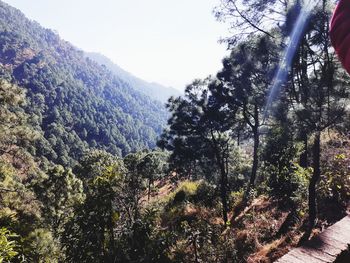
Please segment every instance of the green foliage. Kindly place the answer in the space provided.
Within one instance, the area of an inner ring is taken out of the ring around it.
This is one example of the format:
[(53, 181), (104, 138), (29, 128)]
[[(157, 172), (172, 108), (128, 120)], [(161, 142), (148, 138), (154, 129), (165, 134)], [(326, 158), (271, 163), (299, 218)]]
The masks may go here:
[(227, 106), (225, 100), (222, 99), (222, 93), (225, 88), (222, 82), (208, 78), (204, 80), (195, 80), (192, 84), (187, 86), (184, 97), (170, 98), (167, 107), (172, 115), (168, 122), (170, 128), (164, 131), (158, 143), (158, 147), (171, 151), (169, 161), (172, 169), (181, 175), (192, 179), (209, 178), (213, 181), (220, 181), (220, 193), (222, 204), (222, 214), (224, 221), (228, 221), (227, 214), (227, 189), (229, 168), (227, 164), (230, 157), (230, 151), (232, 144), (232, 129), (235, 123), (236, 108)]
[(85, 57), (84, 54), (50, 30), (42, 28), (38, 23), (29, 20), (19, 11), (0, 1), (0, 65), (7, 65), (1, 73), (0, 77), (9, 77), (15, 82), (26, 89), (26, 95), (27, 105), (22, 107), (30, 116), (29, 120), (36, 130), (42, 132), (44, 137), (39, 139), (36, 144), (36, 154), (63, 165), (73, 167), (89, 147), (102, 149), (116, 155), (122, 156), (130, 152), (146, 148), (154, 148), (157, 136), (161, 131), (166, 119), (166, 112), (161, 104), (136, 91), (104, 67)]
[[(29, 115), (24, 113), (22, 107), (25, 102), (25, 95), (22, 89), (4, 80), (0, 80), (0, 98), (1, 102), (0, 111), (0, 128), (1, 132), (0, 141), (0, 221), (3, 228), (1, 233), (4, 249), (1, 260), (5, 262), (10, 262), (10, 257), (13, 260), (28, 260), (34, 262), (46, 262), (50, 259), (53, 263), (57, 257), (59, 249), (50, 231), (41, 227), (42, 223), (42, 218), (41, 203), (36, 197), (33, 186), (42, 180), (43, 174), (30, 152), (35, 153), (34, 143), (40, 136), (28, 123)], [(39, 228), (43, 231), (50, 234), (41, 236), (35, 239)]]
[[(88, 176), (84, 181), (86, 198), (84, 202), (75, 206), (75, 214), (66, 224), (62, 239), (67, 252), (67, 262), (105, 262), (112, 259), (115, 253), (114, 226), (120, 220), (125, 220), (125, 214), (119, 202), (123, 197), (121, 193), (124, 187), (122, 174), (123, 168), (121, 163), (115, 160), (113, 165), (107, 165), (105, 164), (99, 165), (91, 163), (91, 172), (100, 171), (92, 177)], [(84, 246), (84, 250), (80, 249)]]
[(307, 197), (308, 183), (312, 173), (312, 169), (306, 169), (301, 167), (297, 164), (291, 164), (289, 168), (285, 167), (278, 169), (274, 166), (270, 166), (266, 168), (266, 173), (276, 176), (273, 180), (269, 182), (270, 191), (270, 195), (275, 197), (279, 199), (285, 208), (289, 207), (298, 207), (302, 209), (305, 203)]
[[(196, 80), (186, 88), (184, 97), (170, 98), (167, 105), (172, 117), (168, 120), (169, 130), (164, 130), (158, 144), (161, 148), (171, 151), (170, 160), (171, 167), (182, 175), (194, 178), (199, 178), (207, 174), (209, 178), (215, 170), (218, 171), (220, 164), (224, 159), (228, 158), (225, 149), (229, 147), (230, 137), (230, 129), (234, 120), (234, 111), (224, 108), (217, 97), (211, 94), (220, 87), (220, 83), (214, 80), (208, 79), (203, 80)], [(220, 159), (218, 162), (217, 157)]]
[(156, 262), (160, 261), (167, 262), (166, 252), (168, 233), (163, 233), (153, 225), (158, 212), (148, 209), (141, 211), (141, 198), (145, 193), (144, 180), (148, 180), (147, 173), (154, 172), (153, 165), (146, 165), (151, 154), (154, 158), (158, 154), (145, 151), (128, 155), (122, 160), (102, 151), (91, 151), (82, 160), (82, 166), (77, 169), (77, 173), (83, 181), (85, 198), (83, 202), (75, 206), (74, 214), (65, 225), (62, 241), (66, 251), (66, 262)]
[[(169, 127), (164, 130), (158, 144), (165, 152), (153, 150), (156, 135), (160, 133), (166, 115), (161, 106), (133, 90), (104, 67), (97, 65), (55, 34), (26, 19), (20, 12), (0, 1), (0, 262), (114, 262), (118, 263), (151, 262), (260, 262), (263, 254), (280, 246), (286, 247), (300, 235), (296, 221), (301, 222), (306, 211), (307, 185), (311, 175), (321, 174), (318, 201), (325, 215), (330, 203), (337, 207), (335, 217), (342, 216), (350, 196), (348, 141), (333, 147), (321, 144), (323, 151), (316, 147), (312, 153), (314, 169), (307, 168), (310, 137), (315, 132), (323, 141), (322, 131), (341, 122), (346, 109), (348, 80), (338, 68), (327, 40), (324, 36), (327, 23), (327, 9), (320, 11), (309, 27), (296, 57), (280, 102), (270, 106), (276, 111), (265, 119), (266, 98), (278, 60), (281, 40), (290, 28), (290, 14), (286, 14), (286, 23), (274, 31), (276, 40), (265, 36), (251, 36), (232, 49), (231, 55), (223, 60), (223, 68), (214, 79), (196, 80), (187, 87), (183, 97), (170, 98), (167, 105), (170, 114)], [(272, 1), (246, 1), (253, 13), (264, 12), (277, 2)], [(288, 1), (288, 11), (293, 12), (294, 1)], [(321, 153), (321, 165), (316, 164)], [(347, 125), (340, 125), (344, 132)], [(301, 163), (302, 155), (307, 162)]]
[[(329, 217), (329, 221), (333, 221), (338, 220), (341, 216), (336, 215), (343, 215), (348, 203), (350, 199), (350, 180), (349, 157), (349, 153), (347, 144), (339, 146), (339, 142), (335, 145), (327, 145), (327, 147), (324, 151), (322, 157), (322, 165), (324, 172), (318, 188), (320, 194), (319, 199), (319, 205), (321, 209), (325, 209), (324, 203), (330, 204), (332, 206), (333, 216)], [(340, 137), (336, 139), (341, 140)]]
[[(166, 159), (165, 161), (166, 156), (164, 153), (155, 151), (150, 152), (146, 151), (144, 151), (143, 156), (138, 162), (138, 164), (136, 164), (136, 168), (138, 172), (142, 177), (147, 179), (148, 181), (148, 201), (150, 198), (154, 181), (161, 178), (162, 176), (166, 171)], [(124, 162), (128, 159), (126, 158), (125, 158)]]
[(211, 184), (210, 183), (203, 180), (201, 180), (198, 185), (196, 191), (195, 196), (194, 194), (192, 198), (194, 203), (202, 204), (203, 205), (207, 207), (214, 207), (217, 203), (219, 197), (218, 195), (217, 188), (215, 185)]
[(14, 232), (19, 237), (15, 239), (18, 246), (17, 252), (20, 258), (23, 258), (32, 262), (47, 262), (50, 258), (51, 262), (57, 262), (57, 258), (59, 254), (59, 246), (57, 243), (50, 230), (42, 228), (43, 222), (42, 223), (41, 205), (40, 201), (36, 199), (36, 196), (33, 190), (29, 185), (25, 184), (16, 173), (19, 171), (9, 164), (4, 163), (0, 163), (0, 192), (1, 200), (0, 219), (1, 225)]
[(16, 241), (12, 239), (17, 237), (17, 236), (9, 231), (9, 230), (3, 227), (1, 228), (0, 229), (0, 263), (11, 262), (18, 254), (17, 249), (18, 251), (18, 246), (16, 242)]
[(120, 159), (104, 151), (98, 150), (92, 150), (88, 152), (81, 158), (79, 165), (75, 167), (74, 171), (79, 177), (81, 179), (85, 182), (87, 179), (91, 179), (101, 174), (102, 170), (107, 166), (117, 166), (120, 161)]
[(152, 208), (150, 209), (146, 209), (139, 219), (132, 224), (130, 228), (125, 228), (122, 230), (117, 243), (117, 255), (116, 262), (165, 262), (163, 263), (172, 262), (168, 256), (170, 246), (173, 241), (173, 234), (163, 230), (155, 225), (158, 216), (158, 212)]
[(25, 104), (25, 95), (24, 90), (0, 78), (0, 154), (12, 152), (14, 153), (18, 151), (18, 147), (28, 147), (38, 136), (28, 124), (28, 116), (21, 107)]
[(230, 207), (234, 209), (234, 208), (238, 206), (243, 202), (244, 198), (244, 192), (242, 188), (240, 191), (234, 191), (230, 193), (229, 200)]
[[(166, 224), (173, 235), (173, 241), (170, 245), (169, 257), (172, 262), (215, 262), (219, 258), (231, 257), (233, 247), (229, 240), (223, 237), (222, 225), (215, 222), (220, 219), (220, 212), (216, 212), (216, 206), (211, 204), (207, 207), (205, 198), (210, 198), (213, 189), (204, 181), (198, 181), (196, 182), (185, 182), (178, 187), (175, 191), (176, 194), (171, 194), (168, 203), (165, 204), (164, 209), (161, 215), (162, 224)], [(176, 199), (180, 194), (184, 196), (183, 202), (176, 202)], [(219, 196), (213, 195), (214, 200)]]
[(298, 144), (294, 142), (293, 137), (287, 124), (279, 126), (275, 126), (269, 131), (263, 153), (263, 160), (265, 161), (264, 172), (267, 178), (267, 185), (271, 195), (281, 200), (285, 204), (290, 204), (295, 197), (296, 192), (301, 192), (306, 191), (306, 186), (308, 178), (307, 176), (303, 176), (303, 168), (297, 164), (298, 158), (300, 155), (300, 148)]
[(251, 174), (252, 164), (251, 156), (246, 152), (244, 148), (236, 145), (232, 145), (231, 148), (230, 156), (228, 160), (229, 171), (228, 178), (228, 185), (230, 190), (234, 191), (238, 191), (245, 187), (249, 179)]
[(58, 236), (62, 233), (64, 224), (74, 215), (74, 207), (80, 204), (84, 201), (85, 196), (83, 192), (83, 186), (81, 180), (77, 179), (71, 170), (66, 170), (61, 166), (57, 166), (47, 171), (48, 178), (43, 181), (40, 185), (36, 185), (36, 192), (39, 199), (43, 204), (42, 210), (48, 227), (52, 227), (54, 234)]
[(329, 160), (325, 169), (324, 178), (320, 187), (324, 189), (329, 195), (331, 197), (337, 200), (338, 203), (342, 203), (346, 206), (347, 201), (350, 200), (350, 178), (349, 161), (349, 157), (342, 153), (334, 156), (333, 160)]
[(198, 181), (195, 182), (191, 181), (185, 181), (180, 183), (176, 190), (171, 193), (167, 198), (167, 202), (169, 207), (173, 206), (174, 205), (182, 203), (189, 200), (193, 198), (197, 192), (200, 182)]
[(246, 137), (253, 139), (253, 159), (250, 178), (249, 187), (254, 187), (258, 173), (259, 163), (260, 135), (260, 129), (265, 125), (264, 120), (265, 109), (267, 102), (268, 95), (272, 80), (270, 76), (275, 70), (277, 63), (276, 58), (279, 50), (278, 43), (264, 36), (250, 37), (247, 41), (241, 43), (234, 48), (229, 56), (223, 60), (223, 69), (217, 75), (218, 79), (223, 82), (223, 90), (227, 106), (226, 107), (235, 109), (239, 117), (237, 123), (238, 141), (243, 128), (247, 130)]
[(30, 262), (34, 262), (43, 263), (50, 262), (55, 263), (62, 259), (62, 254), (60, 254), (60, 249), (57, 242), (54, 238), (52, 233), (46, 229), (38, 228), (33, 231), (29, 233), (27, 237), (24, 238), (23, 243), (23, 253), (25, 254), (25, 258)]

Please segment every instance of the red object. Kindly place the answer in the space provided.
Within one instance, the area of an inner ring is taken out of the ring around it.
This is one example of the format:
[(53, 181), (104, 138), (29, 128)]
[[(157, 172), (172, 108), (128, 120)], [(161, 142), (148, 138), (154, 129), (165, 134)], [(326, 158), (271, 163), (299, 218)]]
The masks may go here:
[(336, 8), (331, 21), (330, 28), (330, 35), (332, 44), (340, 60), (349, 74), (350, 72), (350, 0), (340, 0)]

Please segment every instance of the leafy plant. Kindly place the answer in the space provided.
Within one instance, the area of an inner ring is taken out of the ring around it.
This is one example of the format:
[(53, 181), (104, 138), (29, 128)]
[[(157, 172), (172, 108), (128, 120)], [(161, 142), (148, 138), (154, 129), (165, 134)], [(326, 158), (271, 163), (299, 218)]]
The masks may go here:
[(13, 259), (19, 254), (18, 250), (20, 249), (17, 242), (15, 240), (18, 236), (10, 231), (6, 228), (2, 227), (1, 229), (0, 227), (0, 263), (5, 263), (9, 262)]

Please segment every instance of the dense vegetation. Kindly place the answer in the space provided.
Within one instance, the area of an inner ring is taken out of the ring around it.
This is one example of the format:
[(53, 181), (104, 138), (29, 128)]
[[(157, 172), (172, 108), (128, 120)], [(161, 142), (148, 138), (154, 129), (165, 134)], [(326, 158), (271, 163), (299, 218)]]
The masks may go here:
[[(2, 65), (2, 78), (0, 88), (0, 261), (5, 262), (236, 262), (272, 262), (290, 249), (345, 216), (350, 199), (349, 77), (340, 66), (330, 45), (328, 35), (328, 23), (333, 5), (331, 1), (321, 1), (304, 33), (279, 99), (272, 102), (267, 112), (266, 105), (270, 88), (291, 28), (300, 9), (300, 1), (248, 0), (242, 5), (237, 1), (222, 0), (222, 5), (215, 11), (219, 19), (229, 19), (233, 26), (241, 25), (242, 32), (227, 39), (232, 54), (223, 59), (222, 68), (214, 77), (194, 81), (187, 87), (183, 96), (171, 97), (166, 106), (171, 116), (157, 143), (159, 149), (148, 149), (150, 136), (132, 140), (126, 136), (124, 147), (99, 133), (94, 133), (90, 143), (91, 129), (85, 128), (87, 135), (82, 135), (76, 125), (85, 118), (85, 112), (93, 121), (89, 123), (103, 132), (112, 129), (116, 120), (118, 129), (137, 129), (157, 121), (147, 115), (155, 112), (137, 112), (138, 105), (147, 106), (148, 99), (130, 89), (129, 91), (103, 68), (83, 58), (81, 54), (55, 35), (28, 21), (18, 12), (1, 3), (1, 12), (7, 12), (7, 27), (19, 20), (28, 24), (20, 35), (4, 30), (0, 43), (4, 51), (0, 57), (1, 61), (12, 61)], [(28, 55), (39, 43), (44, 53), (28, 60)], [(59, 48), (52, 43), (60, 44), (60, 48), (70, 48), (64, 53), (51, 51)], [(45, 36), (55, 38), (48, 47)], [(73, 150), (80, 142), (87, 144), (81, 149)], [(122, 156), (109, 148), (114, 146), (121, 150)], [(277, 16), (271, 21), (265, 21), (275, 11)], [(64, 82), (56, 82), (60, 72)], [(121, 117), (127, 117), (127, 122), (119, 123)], [(145, 122), (131, 122), (139, 117)], [(23, 43), (31, 49), (19, 48)]]
[(38, 141), (31, 152), (63, 165), (73, 166), (76, 160), (81, 157), (85, 149), (91, 147), (105, 150), (113, 154), (121, 156), (146, 147), (154, 148), (156, 140), (156, 136), (160, 133), (166, 118), (166, 113), (161, 104), (138, 92), (105, 68), (85, 57), (83, 52), (77, 49), (50, 30), (43, 28), (35, 22), (30, 21), (20, 12), (0, 1), (0, 71), (1, 77), (26, 89), (27, 103), (25, 110), (30, 116), (30, 122), (35, 130), (44, 132), (44, 136)]

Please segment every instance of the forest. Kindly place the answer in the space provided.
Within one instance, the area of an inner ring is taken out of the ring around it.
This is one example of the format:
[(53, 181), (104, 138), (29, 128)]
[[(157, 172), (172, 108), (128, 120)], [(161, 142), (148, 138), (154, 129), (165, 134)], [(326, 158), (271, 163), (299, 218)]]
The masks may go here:
[(154, 148), (157, 134), (159, 134), (167, 117), (166, 111), (161, 104), (133, 89), (122, 79), (118, 78), (106, 68), (86, 57), (83, 51), (79, 50), (50, 30), (42, 28), (39, 24), (26, 18), (20, 11), (0, 1), (0, 78), (15, 83), (26, 90), (26, 101), (25, 110), (29, 115), (28, 121), (35, 130), (44, 135), (34, 143), (31, 153), (67, 167), (73, 167), (87, 148), (98, 148), (119, 156), (145, 148)]
[(269, 94), (296, 20), (305, 3), (299, 0), (222, 0), (213, 12), (217, 19), (232, 28), (230, 36), (221, 40), (229, 49), (230, 55), (222, 59), (221, 70), (203, 79), (196, 79), (186, 87), (183, 95), (169, 97), (165, 106), (135, 89), (53, 32), (28, 19), (18, 10), (0, 1), (0, 262), (43, 262), (184, 263), (236, 263), (273, 262), (348, 214), (350, 201), (350, 76), (343, 68), (331, 44), (328, 27), (336, 2), (329, 0), (321, 0), (313, 9), (302, 34), (279, 94), (269, 101)]

